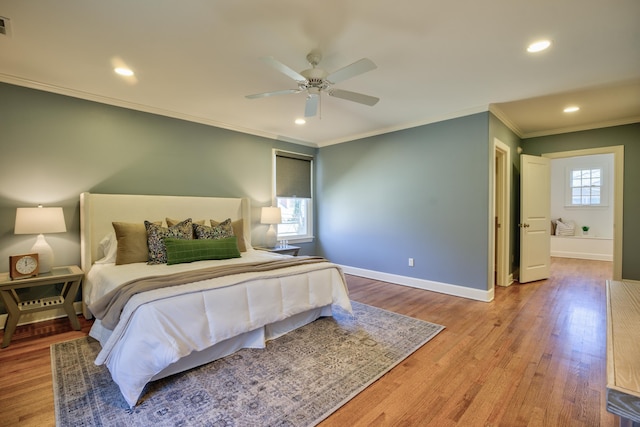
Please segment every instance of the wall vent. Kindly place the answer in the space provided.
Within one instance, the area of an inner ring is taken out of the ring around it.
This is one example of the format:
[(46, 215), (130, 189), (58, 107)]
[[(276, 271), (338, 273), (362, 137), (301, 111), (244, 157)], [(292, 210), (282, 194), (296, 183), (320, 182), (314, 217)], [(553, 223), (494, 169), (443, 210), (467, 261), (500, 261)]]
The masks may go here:
[(11, 34), (10, 19), (5, 17), (0, 16), (0, 35), (11, 37)]

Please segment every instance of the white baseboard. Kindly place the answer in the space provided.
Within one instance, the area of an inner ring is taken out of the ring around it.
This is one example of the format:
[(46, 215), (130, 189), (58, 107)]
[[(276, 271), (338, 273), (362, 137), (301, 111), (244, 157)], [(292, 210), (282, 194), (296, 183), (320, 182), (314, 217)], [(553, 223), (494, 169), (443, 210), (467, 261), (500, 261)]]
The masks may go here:
[(553, 257), (569, 258), (580, 259), (594, 260), (607, 261), (613, 261), (613, 255), (611, 254), (585, 253), (587, 252), (560, 251), (551, 251), (550, 255)]
[[(67, 317), (66, 313), (62, 307), (54, 309), (32, 313), (28, 313), (21, 316), (19, 321), (18, 326), (33, 323), (65, 317)], [(0, 314), (0, 329), (4, 329), (8, 315), (9, 314)], [(78, 301), (74, 303), (74, 308), (77, 314), (82, 314), (82, 303)]]
[(494, 289), (487, 291), (465, 287), (463, 286), (444, 283), (404, 276), (346, 266), (342, 266), (344, 273), (373, 279), (391, 283), (445, 294), (460, 297), (486, 302), (491, 302), (494, 298)]

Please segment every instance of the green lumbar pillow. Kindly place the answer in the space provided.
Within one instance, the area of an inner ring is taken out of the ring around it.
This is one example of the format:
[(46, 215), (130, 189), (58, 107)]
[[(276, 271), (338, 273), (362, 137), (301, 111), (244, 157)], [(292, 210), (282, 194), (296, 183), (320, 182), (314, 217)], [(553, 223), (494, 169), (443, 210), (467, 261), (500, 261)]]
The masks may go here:
[(236, 236), (226, 238), (218, 239), (198, 239), (190, 240), (170, 238), (165, 238), (164, 243), (166, 247), (167, 255), (167, 264), (169, 265), (204, 260), (216, 260), (242, 257), (238, 248)]

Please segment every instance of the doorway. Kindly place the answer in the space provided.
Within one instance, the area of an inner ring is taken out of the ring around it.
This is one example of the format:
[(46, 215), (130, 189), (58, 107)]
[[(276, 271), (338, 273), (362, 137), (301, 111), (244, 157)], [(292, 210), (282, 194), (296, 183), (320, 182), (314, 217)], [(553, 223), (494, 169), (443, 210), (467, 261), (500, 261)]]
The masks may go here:
[(511, 169), (510, 164), (510, 147), (494, 137), (494, 167), (492, 191), (493, 196), (491, 222), (490, 228), (492, 245), (490, 270), (491, 274), (490, 284), (500, 286), (508, 286), (512, 283), (509, 272), (510, 242)]
[(624, 146), (611, 146), (609, 147), (603, 147), (542, 154), (542, 156), (552, 159), (564, 158), (600, 154), (614, 154), (613, 213), (613, 280), (622, 280), (622, 249), (623, 219), (622, 210), (623, 204)]

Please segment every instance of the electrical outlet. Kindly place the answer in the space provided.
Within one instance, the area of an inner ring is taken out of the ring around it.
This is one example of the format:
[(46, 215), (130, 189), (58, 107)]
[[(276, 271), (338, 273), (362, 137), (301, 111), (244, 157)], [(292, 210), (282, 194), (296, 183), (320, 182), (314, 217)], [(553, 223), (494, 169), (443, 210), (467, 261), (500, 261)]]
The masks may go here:
[(413, 258), (409, 258), (408, 261), (408, 265), (409, 267), (413, 267), (414, 265), (414, 260)]

